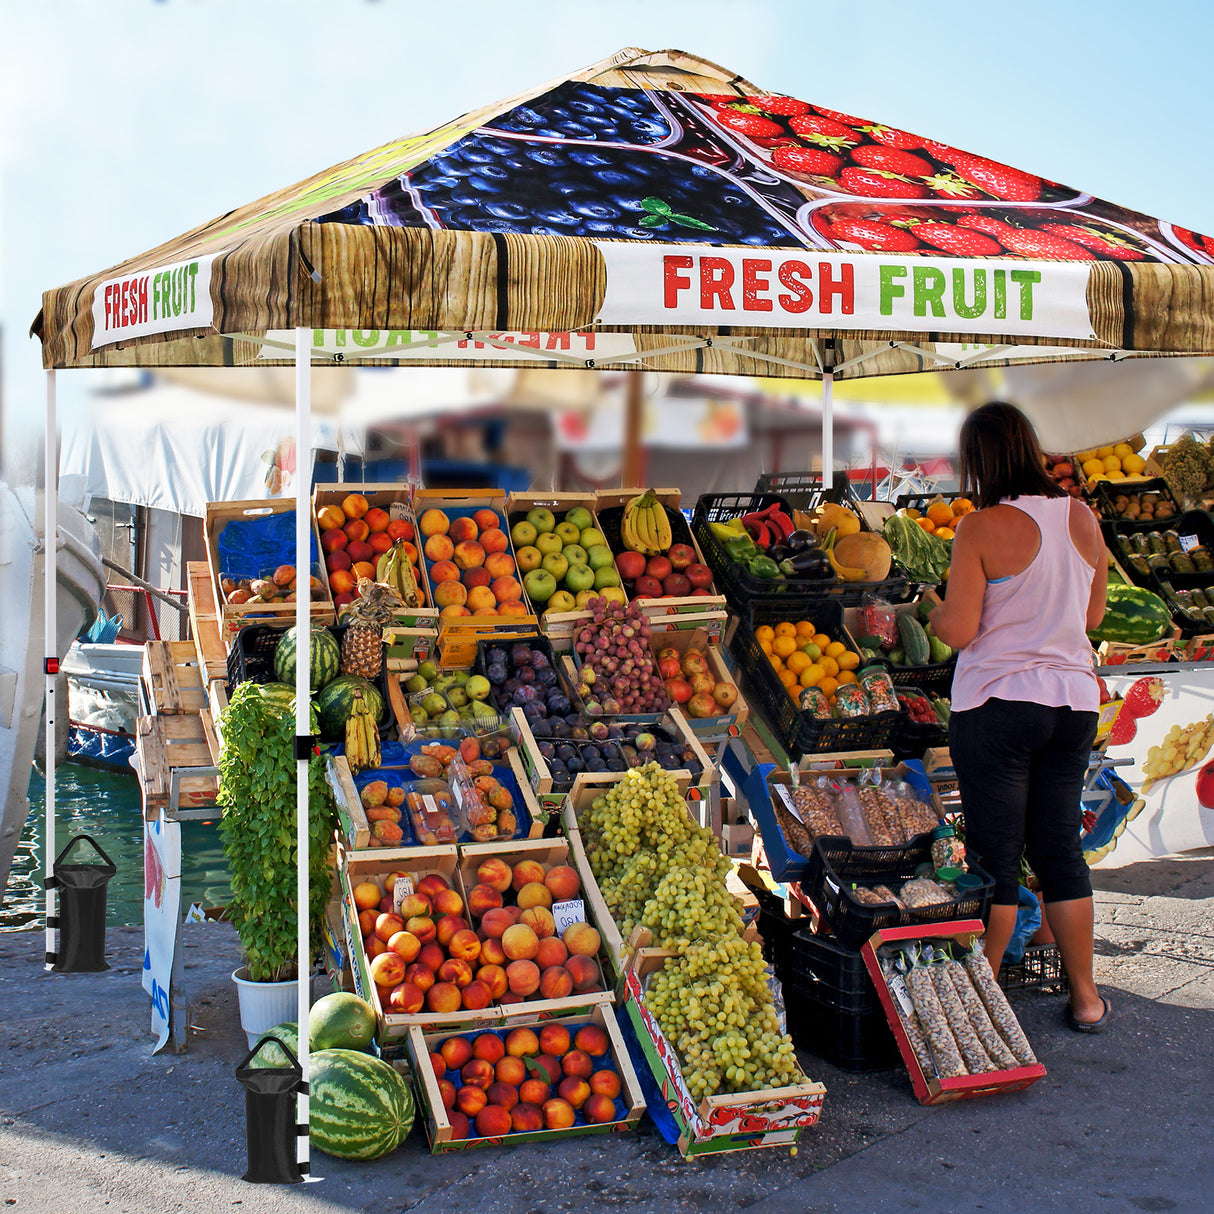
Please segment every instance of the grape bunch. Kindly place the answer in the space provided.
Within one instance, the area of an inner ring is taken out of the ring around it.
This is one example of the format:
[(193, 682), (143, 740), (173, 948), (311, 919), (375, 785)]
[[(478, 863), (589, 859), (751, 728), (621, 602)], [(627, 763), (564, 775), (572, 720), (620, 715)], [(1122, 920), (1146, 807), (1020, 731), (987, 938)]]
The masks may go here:
[(621, 604), (598, 596), (591, 600), (592, 618), (576, 635), (575, 649), (582, 659), (578, 694), (590, 716), (643, 713), (665, 711), (670, 701), (650, 647), (651, 630), (648, 620), (638, 606)]

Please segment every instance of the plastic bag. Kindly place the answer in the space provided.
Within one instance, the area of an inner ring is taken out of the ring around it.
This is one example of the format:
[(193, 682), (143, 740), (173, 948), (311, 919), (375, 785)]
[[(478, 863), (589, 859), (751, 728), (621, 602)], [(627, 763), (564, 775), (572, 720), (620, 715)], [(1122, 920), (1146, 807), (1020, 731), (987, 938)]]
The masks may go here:
[(865, 594), (858, 610), (859, 627), (857, 631), (861, 635), (879, 638), (882, 650), (888, 652), (897, 646), (898, 642), (897, 616), (892, 605), (875, 595)]
[(855, 846), (872, 846), (874, 842), (869, 832), (857, 790), (851, 782), (838, 782), (833, 785), (833, 796), (835, 811), (847, 837)]

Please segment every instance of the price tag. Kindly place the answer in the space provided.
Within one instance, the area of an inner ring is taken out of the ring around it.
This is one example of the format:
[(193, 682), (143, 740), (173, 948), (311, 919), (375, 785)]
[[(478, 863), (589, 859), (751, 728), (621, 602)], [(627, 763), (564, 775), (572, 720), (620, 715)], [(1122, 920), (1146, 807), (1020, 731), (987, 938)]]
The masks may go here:
[(408, 876), (400, 876), (395, 879), (393, 891), (393, 907), (395, 912), (399, 914), (404, 899), (416, 892), (412, 878)]
[(389, 516), (391, 521), (407, 520), (408, 514), (408, 505), (403, 501), (397, 501), (390, 504), (388, 508)]
[(796, 807), (788, 787), (783, 785), (776, 785), (775, 788), (784, 806), (793, 817), (804, 825), (804, 823), (800, 813)]
[(574, 923), (586, 921), (584, 902), (580, 899), (573, 899), (556, 903), (552, 906), (551, 910), (556, 926), (556, 933), (558, 937), (562, 935), (567, 927)]
[(1195, 535), (1179, 535), (1179, 541), (1183, 551), (1187, 552), (1200, 545), (1199, 538)]

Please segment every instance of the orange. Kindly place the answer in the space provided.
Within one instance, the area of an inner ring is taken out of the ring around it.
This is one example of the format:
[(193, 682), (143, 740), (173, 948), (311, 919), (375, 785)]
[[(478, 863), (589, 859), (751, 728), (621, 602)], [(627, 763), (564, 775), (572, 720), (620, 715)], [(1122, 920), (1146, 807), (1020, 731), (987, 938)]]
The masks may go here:
[(825, 674), (832, 677), (838, 674), (840, 669), (839, 665), (835, 659), (831, 657), (823, 657), (820, 662)]
[(974, 507), (972, 500), (964, 498), (958, 498), (952, 504), (954, 515), (960, 516), (973, 511)]
[(844, 669), (839, 672), (836, 680), (839, 685), (850, 683), (855, 683), (857, 680), (854, 671), (848, 669)]
[(905, 510), (905, 516), (916, 520), (921, 517), (921, 512), (915, 508), (911, 507), (907, 507)]
[(797, 686), (797, 677), (791, 670), (785, 669), (778, 672), (779, 679), (786, 689), (790, 691)]
[(842, 642), (834, 641), (829, 644), (825, 649), (825, 655), (832, 658), (838, 658), (840, 654), (846, 652), (846, 647)]
[(762, 625), (755, 629), (755, 636), (761, 643), (765, 640), (769, 642), (773, 639), (775, 634), (773, 629), (768, 625)]
[(926, 532), (933, 533), (935, 529), (935, 524), (928, 518), (924, 517), (920, 517), (915, 520), (920, 527)]
[(835, 678), (828, 676), (821, 679), (817, 685), (822, 692), (829, 697), (833, 695), (837, 688), (838, 684)]
[(860, 660), (859, 655), (851, 651), (847, 651), (836, 658), (841, 671), (853, 671), (858, 667)]
[(940, 526), (934, 533), (937, 538), (949, 540), (953, 538), (955, 533), (952, 527), (944, 526)]
[(759, 641), (760, 647), (763, 651), (763, 652), (769, 656), (772, 654), (772, 641), (766, 638)]
[(787, 621), (779, 622), (775, 627), (775, 635), (778, 637), (791, 637), (797, 635), (796, 625)]
[(769, 655), (769, 660), (774, 670), (778, 672), (783, 669), (783, 663), (781, 658), (774, 654)]
[(784, 634), (776, 637), (772, 644), (773, 652), (781, 658), (786, 658), (796, 652), (797, 648), (795, 637)]
[(785, 664), (787, 670), (798, 675), (804, 670), (812, 664), (808, 655), (801, 651), (797, 651), (789, 656)]
[(796, 635), (800, 637), (805, 637), (812, 638), (815, 634), (816, 630), (813, 624), (807, 620), (802, 620), (797, 622), (796, 626)]
[(804, 688), (817, 685), (822, 678), (824, 673), (821, 667), (815, 664), (811, 664), (801, 672), (799, 680), (800, 686)]
[(818, 633), (813, 638), (813, 643), (818, 646), (819, 650), (824, 652), (831, 643), (831, 639), (826, 634)]
[(928, 507), (927, 516), (933, 523), (938, 525), (951, 523), (953, 516), (953, 511), (949, 504), (942, 501), (934, 502)]

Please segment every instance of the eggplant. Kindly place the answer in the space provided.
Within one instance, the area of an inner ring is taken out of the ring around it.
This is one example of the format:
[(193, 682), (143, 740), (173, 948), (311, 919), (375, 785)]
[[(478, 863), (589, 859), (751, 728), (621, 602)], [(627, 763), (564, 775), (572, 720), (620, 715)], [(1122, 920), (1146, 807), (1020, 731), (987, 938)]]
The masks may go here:
[(781, 544), (769, 548), (766, 554), (769, 558), (778, 564), (793, 555), (793, 550), (785, 544)]
[(806, 529), (797, 529), (790, 534), (785, 542), (787, 547), (795, 553), (818, 547), (818, 539), (812, 532)]
[(833, 574), (827, 555), (823, 550), (816, 548), (806, 548), (781, 563), (780, 570), (787, 578), (823, 578), (828, 573)]

